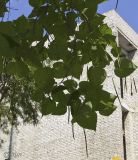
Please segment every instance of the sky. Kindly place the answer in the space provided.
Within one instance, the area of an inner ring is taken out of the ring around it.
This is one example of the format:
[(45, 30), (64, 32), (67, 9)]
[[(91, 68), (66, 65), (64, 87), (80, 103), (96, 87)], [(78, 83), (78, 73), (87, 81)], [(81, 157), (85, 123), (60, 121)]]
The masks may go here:
[[(137, 32), (138, 34), (138, 0), (119, 0), (119, 2), (117, 10), (116, 10), (119, 15)], [(28, 0), (10, 0), (10, 4), (11, 12), (9, 15), (9, 17), (12, 21), (12, 19), (16, 19), (20, 16), (23, 15), (28, 16), (32, 9), (30, 5), (29, 7)], [(113, 9), (115, 9), (116, 4), (116, 0), (107, 0), (107, 2), (105, 2), (99, 5), (98, 13), (103, 13)]]

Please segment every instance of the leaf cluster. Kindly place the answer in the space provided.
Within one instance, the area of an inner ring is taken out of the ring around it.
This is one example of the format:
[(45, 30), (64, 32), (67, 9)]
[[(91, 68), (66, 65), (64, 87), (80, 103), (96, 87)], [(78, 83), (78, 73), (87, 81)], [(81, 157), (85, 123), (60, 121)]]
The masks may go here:
[[(33, 0), (29, 0), (29, 4), (33, 7), (31, 14), (27, 17), (22, 16), (13, 21), (0, 22), (0, 65), (1, 85), (0, 92), (1, 96), (0, 117), (0, 123), (4, 123), (2, 119), (9, 121), (13, 124), (17, 124), (19, 117), (25, 122), (37, 122), (38, 115), (39, 111), (43, 115), (64, 115), (67, 111), (67, 107), (71, 108), (72, 119), (72, 123), (78, 123), (81, 127), (95, 130), (97, 121), (97, 112), (106, 116), (110, 115), (115, 109), (114, 102), (117, 97), (103, 89), (103, 83), (107, 76), (106, 74), (105, 67), (113, 61), (112, 57), (116, 58), (115, 67), (115, 74), (120, 77), (125, 77), (132, 73), (135, 70), (136, 66), (126, 59), (120, 60), (120, 48), (118, 48), (111, 30), (107, 25), (103, 23), (105, 16), (97, 13), (97, 6), (105, 0)], [(87, 66), (86, 81), (79, 81), (85, 66)], [(111, 46), (112, 49), (110, 54), (106, 51), (107, 46)], [(1, 16), (6, 11), (0, 12)]]

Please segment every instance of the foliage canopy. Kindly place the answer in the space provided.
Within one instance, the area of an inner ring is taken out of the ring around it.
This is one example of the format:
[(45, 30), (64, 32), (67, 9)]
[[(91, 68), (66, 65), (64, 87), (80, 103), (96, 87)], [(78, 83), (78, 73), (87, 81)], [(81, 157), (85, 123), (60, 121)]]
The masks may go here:
[[(0, 23), (0, 124), (4, 131), (8, 126), (8, 124), (17, 125), (21, 119), (25, 122), (32, 122), (36, 124), (39, 118), (39, 113), (46, 115), (50, 114), (55, 115), (64, 115), (68, 109), (72, 116), (72, 123), (77, 122), (81, 127), (94, 130), (96, 129), (97, 115), (97, 110), (101, 114), (107, 116), (111, 114), (115, 109), (114, 103), (116, 96), (104, 90), (102, 85), (107, 76), (106, 74), (105, 67), (113, 61), (113, 57), (116, 58), (115, 65), (115, 74), (120, 77), (126, 77), (134, 71), (136, 67), (132, 62), (127, 59), (123, 58), (120, 59), (120, 48), (118, 48), (114, 36), (112, 35), (112, 31), (107, 25), (103, 23), (105, 16), (97, 13), (97, 8), (100, 3), (106, 0), (29, 0), (29, 4), (34, 8), (28, 17), (21, 16), (17, 20), (4, 22), (3, 19)], [(9, 0), (2, 0), (0, 11), (0, 16), (3, 17), (8, 10), (6, 6)], [(80, 79), (85, 65), (87, 68), (86, 81)], [(107, 46), (111, 46), (112, 48), (110, 55), (106, 50)]]

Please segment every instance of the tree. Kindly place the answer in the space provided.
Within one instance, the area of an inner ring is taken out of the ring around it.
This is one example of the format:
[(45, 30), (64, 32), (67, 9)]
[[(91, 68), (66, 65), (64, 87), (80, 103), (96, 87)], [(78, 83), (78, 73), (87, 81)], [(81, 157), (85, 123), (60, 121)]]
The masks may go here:
[[(137, 67), (129, 60), (125, 58), (120, 58), (120, 49), (117, 45), (111, 29), (107, 25), (103, 23), (105, 16), (97, 13), (98, 4), (106, 0), (33, 0), (29, 0), (29, 4), (34, 8), (28, 17), (21, 16), (16, 20), (3, 22), (3, 18), (0, 24), (0, 96), (0, 125), (4, 132), (10, 123), (11, 124), (17, 126), (20, 120), (26, 123), (32, 122), (36, 124), (39, 118), (39, 113), (46, 115), (50, 114), (55, 115), (63, 115), (68, 111), (72, 116), (71, 124), (78, 123), (81, 127), (94, 130), (96, 129), (97, 117), (96, 111), (103, 115), (108, 116), (116, 109), (114, 103), (116, 96), (104, 90), (102, 84), (106, 78), (106, 73), (105, 68), (115, 57), (115, 74), (119, 77), (125, 77), (131, 74)], [(0, 15), (2, 18), (9, 9), (5, 6), (10, 0), (2, 0), (0, 8)], [(87, 80), (81, 81), (80, 79), (84, 66), (87, 66)], [(110, 55), (106, 50), (106, 46), (111, 46), (112, 48)]]

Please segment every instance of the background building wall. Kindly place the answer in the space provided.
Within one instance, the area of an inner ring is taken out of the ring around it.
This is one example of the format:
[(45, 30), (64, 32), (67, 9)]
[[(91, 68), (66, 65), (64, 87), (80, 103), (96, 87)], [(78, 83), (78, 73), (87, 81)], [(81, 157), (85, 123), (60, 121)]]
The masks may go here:
[[(47, 118), (43, 118), (41, 122), (38, 126), (34, 127), (30, 125), (24, 126), (19, 126), (19, 133), (16, 131), (14, 131), (12, 146), (12, 160), (56, 160), (54, 159), (63, 160), (83, 160), (87, 159), (85, 147), (85, 141), (83, 131), (84, 130), (77, 125), (74, 126), (75, 137), (75, 141), (73, 138), (71, 124), (67, 124), (67, 115), (59, 117), (48, 116)], [(89, 157), (88, 159), (93, 160), (103, 160), (101, 159), (110, 160), (115, 155), (119, 155), (123, 158), (122, 137), (122, 123), (120, 118), (121, 114), (120, 108), (119, 108), (109, 117), (98, 116), (98, 126), (96, 132), (86, 130), (87, 139), (88, 143), (88, 149)], [(4, 152), (8, 152), (8, 150), (4, 150)], [(2, 158), (4, 160), (3, 156)]]

